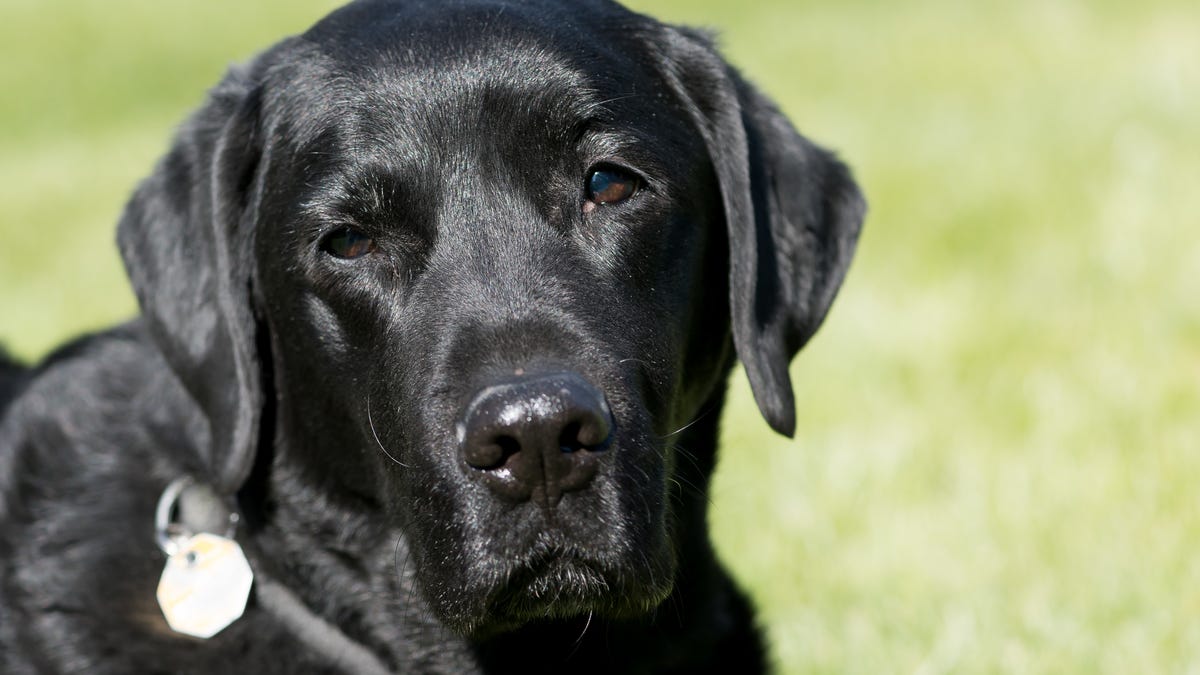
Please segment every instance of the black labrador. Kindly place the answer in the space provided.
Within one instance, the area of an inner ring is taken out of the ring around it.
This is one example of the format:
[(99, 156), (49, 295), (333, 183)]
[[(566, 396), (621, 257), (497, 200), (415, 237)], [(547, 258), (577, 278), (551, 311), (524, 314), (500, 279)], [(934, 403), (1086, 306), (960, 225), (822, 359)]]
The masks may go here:
[[(33, 370), (0, 365), (0, 670), (6, 673), (756, 672), (770, 668), (750, 605), (714, 556), (706, 531), (707, 493), (726, 378), (739, 358), (768, 424), (790, 436), (796, 423), (788, 362), (821, 324), (851, 260), (865, 205), (846, 167), (797, 133), (775, 107), (718, 56), (706, 34), (656, 22), (605, 0), (358, 0), (231, 72), (179, 131), (173, 147), (133, 196), (118, 227), (119, 246), (142, 309), (139, 319), (60, 349)], [(192, 637), (169, 627), (155, 592), (172, 546), (202, 531), (238, 542), (255, 578), (247, 605), (211, 637)]]

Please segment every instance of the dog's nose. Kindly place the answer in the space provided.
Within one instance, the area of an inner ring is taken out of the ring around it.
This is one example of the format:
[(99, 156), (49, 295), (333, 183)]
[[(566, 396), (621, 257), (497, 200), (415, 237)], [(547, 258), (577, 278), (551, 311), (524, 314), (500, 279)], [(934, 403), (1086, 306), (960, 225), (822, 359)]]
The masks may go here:
[(567, 372), (524, 377), (484, 388), (468, 404), (457, 428), (461, 452), (469, 471), (480, 478), (494, 494), (509, 501), (533, 500), (547, 506), (556, 506), (563, 493), (587, 487), (596, 473), (599, 457), (611, 444), (613, 417), (603, 394), (579, 375)]

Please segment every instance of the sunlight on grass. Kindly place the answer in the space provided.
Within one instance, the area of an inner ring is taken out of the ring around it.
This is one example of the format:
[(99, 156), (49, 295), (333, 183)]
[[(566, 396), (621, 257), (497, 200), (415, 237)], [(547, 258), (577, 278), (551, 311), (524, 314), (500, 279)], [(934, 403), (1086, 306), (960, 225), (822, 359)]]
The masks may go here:
[[(795, 441), (775, 437), (761, 421), (741, 377), (733, 385), (711, 515), (721, 553), (758, 603), (783, 673), (1200, 673), (1200, 444), (1195, 430), (1200, 411), (1200, 7), (1191, 2), (844, 2), (781, 0), (748, 4), (641, 0), (636, 7), (671, 20), (720, 28), (728, 55), (780, 103), (805, 133), (835, 149), (854, 167), (872, 206), (858, 258), (828, 323), (794, 365), (800, 419)], [(0, 7), (0, 85), (14, 96), (0, 112), (0, 340), (29, 359), (70, 335), (130, 316), (133, 303), (111, 243), (116, 216), (137, 179), (148, 172), (171, 130), (227, 65), (316, 18), (332, 2), (256, 2), (253, 17), (230, 0), (182, 5), (83, 0), (53, 6), (22, 0)]]

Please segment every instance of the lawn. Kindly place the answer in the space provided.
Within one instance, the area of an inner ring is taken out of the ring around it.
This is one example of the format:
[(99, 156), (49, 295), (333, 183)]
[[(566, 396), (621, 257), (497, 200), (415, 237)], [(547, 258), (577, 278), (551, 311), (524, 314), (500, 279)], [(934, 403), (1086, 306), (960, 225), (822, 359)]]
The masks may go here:
[[(872, 205), (858, 257), (826, 326), (794, 364), (800, 418), (796, 441), (778, 438), (759, 420), (743, 381), (735, 383), (711, 513), (721, 553), (756, 600), (783, 673), (1199, 673), (1200, 669), (1200, 65), (1200, 6), (1193, 2), (1040, 1), (915, 2), (761, 0), (751, 3), (638, 0), (636, 7), (671, 20), (720, 28), (727, 55), (776, 99), (806, 133), (837, 150), (855, 169)], [(0, 343), (32, 360), (65, 337), (130, 316), (134, 306), (112, 244), (114, 223), (126, 196), (164, 148), (171, 130), (228, 64), (311, 22), (333, 4), (314, 0), (146, 2), (127, 0), (3, 0), (0, 17)]]

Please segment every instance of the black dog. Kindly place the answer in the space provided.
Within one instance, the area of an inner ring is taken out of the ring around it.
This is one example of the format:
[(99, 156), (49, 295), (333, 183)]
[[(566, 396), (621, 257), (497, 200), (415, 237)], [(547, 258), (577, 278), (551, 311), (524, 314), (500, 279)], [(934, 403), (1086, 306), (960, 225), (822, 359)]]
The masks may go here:
[[(706, 36), (631, 13), (609, 2), (359, 0), (230, 73), (180, 131), (174, 147), (134, 195), (118, 228), (119, 245), (143, 311), (140, 319), (61, 349), (34, 370), (0, 369), (0, 670), (7, 673), (606, 672), (755, 672), (768, 667), (749, 604), (717, 562), (706, 533), (706, 496), (726, 375), (740, 357), (764, 417), (781, 434), (794, 431), (794, 406), (787, 363), (821, 323), (851, 258), (865, 206), (845, 166), (797, 134), (775, 108), (719, 58)], [(191, 476), (193, 505), (162, 502), (170, 522), (223, 535), (230, 510), (255, 583), (245, 614), (208, 640), (184, 636), (168, 627), (154, 594), (166, 558), (155, 543), (155, 512), (165, 487)]]

